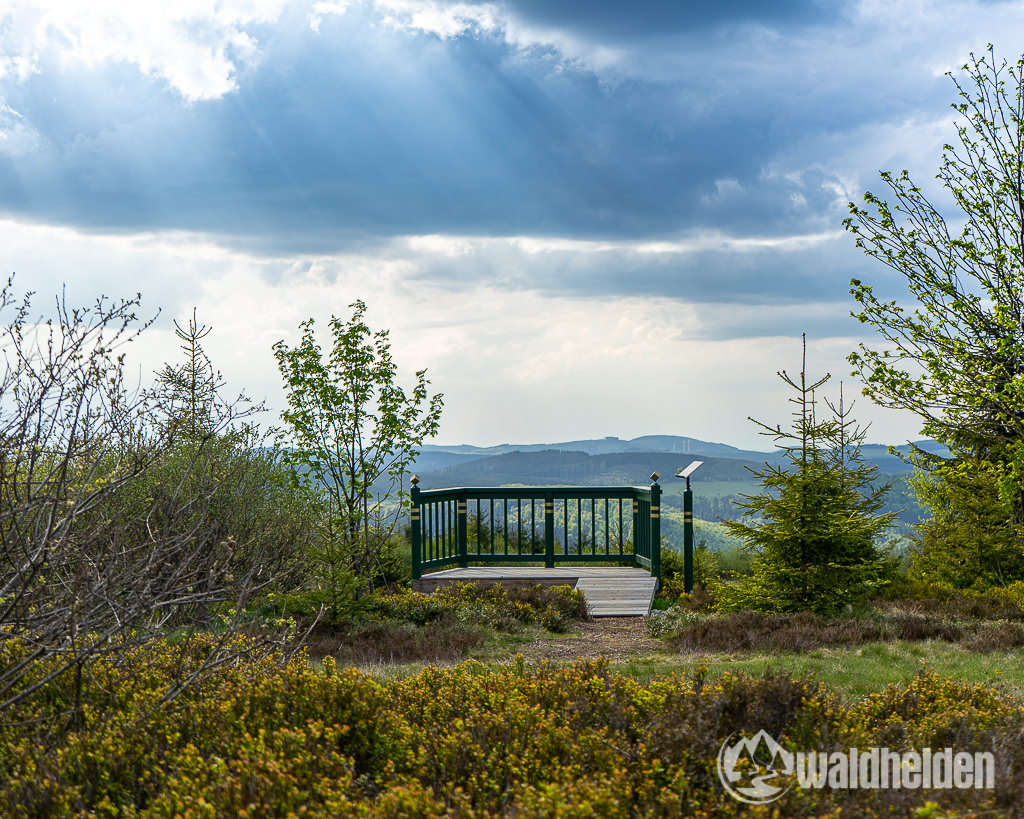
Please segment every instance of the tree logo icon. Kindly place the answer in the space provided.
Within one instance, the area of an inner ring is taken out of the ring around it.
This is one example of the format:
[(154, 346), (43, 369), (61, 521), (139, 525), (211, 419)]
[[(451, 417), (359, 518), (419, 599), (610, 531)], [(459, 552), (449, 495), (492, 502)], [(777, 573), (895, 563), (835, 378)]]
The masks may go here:
[(739, 801), (750, 804), (766, 804), (776, 800), (791, 787), (792, 783), (782, 784), (777, 781), (779, 775), (791, 775), (794, 771), (794, 755), (780, 746), (778, 742), (763, 730), (750, 738), (742, 738), (731, 744), (734, 733), (722, 743), (718, 757), (717, 767), (720, 780), (728, 793)]

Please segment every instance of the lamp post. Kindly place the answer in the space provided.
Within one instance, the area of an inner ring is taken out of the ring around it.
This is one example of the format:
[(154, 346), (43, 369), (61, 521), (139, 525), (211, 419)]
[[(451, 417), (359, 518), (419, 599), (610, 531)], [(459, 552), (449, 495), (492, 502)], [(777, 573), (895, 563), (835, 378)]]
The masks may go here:
[(693, 562), (694, 540), (693, 513), (693, 500), (689, 477), (705, 462), (698, 460), (691, 462), (688, 466), (676, 473), (675, 477), (687, 480), (683, 495), (684, 529), (684, 590), (687, 594), (693, 591)]

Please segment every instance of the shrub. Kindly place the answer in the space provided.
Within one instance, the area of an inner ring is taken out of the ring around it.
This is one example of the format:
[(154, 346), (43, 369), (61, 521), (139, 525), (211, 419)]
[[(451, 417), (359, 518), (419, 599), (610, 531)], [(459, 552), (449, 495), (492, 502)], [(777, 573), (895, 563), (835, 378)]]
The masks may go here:
[[(321, 621), (308, 641), (309, 650), (316, 656), (330, 655), (343, 662), (380, 663), (417, 661), (434, 662), (457, 660), (486, 639), (488, 630), (515, 633), (527, 626), (538, 626), (550, 631), (564, 632), (572, 622), (587, 617), (584, 594), (566, 586), (547, 587), (509, 588), (499, 585), (461, 584), (443, 587), (430, 595), (404, 590), (387, 593), (379, 592), (362, 600), (360, 608), (346, 621)], [(274, 600), (277, 610), (296, 610), (295, 602), (288, 598)], [(306, 604), (304, 611), (311, 614), (307, 597), (298, 600)]]
[(659, 611), (652, 611), (646, 620), (646, 627), (648, 636), (656, 638), (674, 636), (700, 620), (702, 616), (696, 612), (678, 606), (674, 606), (665, 610)]
[[(413, 677), (383, 682), (325, 659), (320, 669), (303, 658), (275, 658), (220, 666), (168, 706), (160, 704), (178, 670), (195, 670), (212, 651), (211, 637), (198, 637), (174, 646), (161, 641), (133, 647), (116, 662), (98, 662), (86, 689), (84, 720), (72, 735), (40, 731), (40, 716), (61, 712), (75, 695), (74, 675), (64, 675), (20, 701), (0, 729), (0, 814), (13, 817), (144, 815), (507, 816), (711, 817), (751, 815), (746, 806), (723, 797), (715, 766), (723, 740), (764, 730), (791, 749), (827, 751), (884, 744), (896, 750), (925, 746), (995, 750), (1001, 767), (997, 791), (840, 791), (791, 789), (770, 807), (774, 815), (790, 817), (909, 815), (930, 801), (949, 814), (1018, 815), (1024, 800), (1016, 784), (1024, 765), (1019, 739), (1022, 706), (991, 688), (961, 685), (926, 673), (845, 708), (818, 683), (777, 674), (755, 677), (730, 673), (711, 683), (700, 666), (690, 675), (657, 679), (646, 685), (612, 673), (605, 661), (577, 663), (566, 667), (466, 663), (450, 669), (428, 668)], [(0, 645), (3, 661), (15, 661), (23, 646)]]

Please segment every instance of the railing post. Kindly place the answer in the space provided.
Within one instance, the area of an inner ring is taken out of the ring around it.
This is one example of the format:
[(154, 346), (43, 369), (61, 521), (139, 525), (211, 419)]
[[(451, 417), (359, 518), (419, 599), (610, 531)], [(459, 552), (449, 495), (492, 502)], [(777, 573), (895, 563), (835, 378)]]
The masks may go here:
[(638, 555), (643, 557), (643, 548), (641, 544), (641, 532), (639, 508), (639, 499), (635, 489), (632, 500), (632, 516), (633, 520), (632, 529), (633, 553), (633, 565), (636, 566), (642, 565), (637, 560)]
[(554, 568), (554, 528), (555, 524), (554, 513), (554, 498), (552, 492), (545, 492), (544, 530), (545, 544), (545, 568)]
[(411, 521), (411, 563), (412, 579), (416, 580), (421, 578), (422, 574), (421, 565), (421, 523), (420, 490), (418, 486), (419, 480), (418, 476), (414, 474), (410, 481), (412, 485), (410, 493), (411, 503), (410, 517)]
[(661, 543), (660, 500), (662, 490), (657, 481), (659, 476), (656, 471), (652, 476), (650, 516), (651, 520), (650, 535), (651, 539), (650, 550), (650, 573), (657, 581), (660, 588), (660, 547)]
[(467, 495), (464, 491), (457, 501), (457, 529), (456, 533), (458, 553), (458, 563), (459, 567), (464, 568), (468, 566), (468, 559), (467, 555), (468, 551), (467, 500)]
[(684, 537), (684, 591), (691, 594), (693, 590), (694, 529), (693, 518), (693, 495), (689, 483), (687, 478), (687, 486), (683, 493)]

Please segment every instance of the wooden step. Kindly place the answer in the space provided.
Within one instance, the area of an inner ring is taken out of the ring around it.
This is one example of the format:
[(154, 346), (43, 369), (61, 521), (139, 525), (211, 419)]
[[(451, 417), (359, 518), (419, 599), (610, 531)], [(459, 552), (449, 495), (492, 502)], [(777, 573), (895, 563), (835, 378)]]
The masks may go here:
[(578, 580), (575, 588), (583, 591), (587, 600), (589, 613), (594, 617), (615, 616), (647, 616), (650, 612), (656, 589), (656, 580), (650, 577), (637, 579), (629, 578), (597, 578), (585, 577)]

